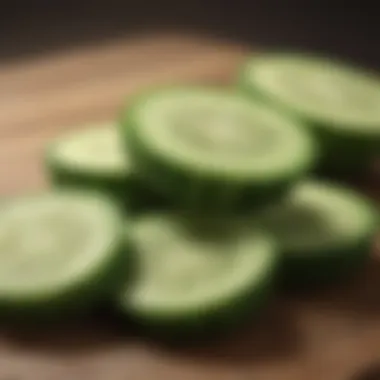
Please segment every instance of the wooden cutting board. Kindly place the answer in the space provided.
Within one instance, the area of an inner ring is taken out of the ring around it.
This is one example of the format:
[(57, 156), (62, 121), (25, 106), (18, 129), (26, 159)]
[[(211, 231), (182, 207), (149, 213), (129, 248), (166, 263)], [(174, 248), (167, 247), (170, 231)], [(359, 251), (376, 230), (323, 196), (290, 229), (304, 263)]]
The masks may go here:
[[(321, 294), (305, 297), (279, 295), (262, 319), (251, 327), (222, 342), (207, 347), (177, 350), (160, 347), (131, 335), (123, 334), (112, 326), (98, 320), (69, 327), (57, 327), (57, 331), (20, 332), (5, 328), (0, 329), (0, 380), (278, 380), (347, 380), (360, 369), (380, 359), (380, 267), (375, 260), (367, 272), (353, 283), (327, 290)], [(116, 41), (107, 45), (77, 49), (6, 65), (0, 63), (0, 192), (3, 196), (35, 190), (46, 186), (41, 160), (43, 146), (50, 139), (63, 131), (85, 123), (107, 120), (115, 116), (124, 100), (135, 91), (145, 86), (168, 83), (229, 83), (233, 78), (234, 72), (249, 51), (246, 47), (233, 45), (226, 42), (188, 36), (156, 35), (137, 37)]]

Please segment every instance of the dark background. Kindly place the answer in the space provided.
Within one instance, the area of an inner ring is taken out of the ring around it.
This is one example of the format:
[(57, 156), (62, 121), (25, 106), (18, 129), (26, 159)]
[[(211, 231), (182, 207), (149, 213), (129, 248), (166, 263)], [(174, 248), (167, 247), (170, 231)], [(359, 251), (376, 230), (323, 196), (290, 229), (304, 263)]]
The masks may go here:
[(363, 2), (336, 2), (288, 0), (229, 1), (197, 0), (149, 0), (63, 1), (57, 0), (35, 1), (2, 1), (0, 5), (0, 61), (18, 59), (30, 54), (34, 55), (53, 49), (60, 49), (74, 44), (93, 43), (101, 40), (120, 36), (137, 31), (163, 29), (186, 30), (209, 33), (223, 36), (234, 40), (248, 42), (254, 46), (308, 49), (319, 52), (333, 54), (356, 61), (369, 66), (380, 67), (380, 48), (377, 40), (380, 35), (379, 14), (375, 1), (370, 5)]

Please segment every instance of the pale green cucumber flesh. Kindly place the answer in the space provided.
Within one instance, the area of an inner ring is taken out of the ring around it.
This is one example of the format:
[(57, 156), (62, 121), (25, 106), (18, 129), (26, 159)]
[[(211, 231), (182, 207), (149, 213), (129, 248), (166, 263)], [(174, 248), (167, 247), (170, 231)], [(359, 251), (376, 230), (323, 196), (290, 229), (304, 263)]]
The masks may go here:
[(314, 157), (314, 145), (309, 136), (299, 125), (261, 104), (253, 102), (240, 95), (207, 88), (176, 88), (159, 91), (148, 95), (126, 111), (124, 122), (127, 134), (130, 125), (131, 132), (141, 148), (162, 159), (162, 161), (175, 162), (177, 166), (197, 177), (224, 177), (232, 181), (243, 182), (253, 178), (259, 181), (266, 181), (304, 170), (309, 166)]
[(176, 207), (201, 211), (224, 213), (250, 209), (258, 207), (282, 196), (293, 182), (297, 181), (313, 168), (318, 156), (318, 148), (307, 131), (292, 120), (260, 103), (254, 102), (239, 94), (210, 88), (192, 87), (157, 90), (136, 98), (126, 109), (121, 120), (121, 131), (125, 136), (126, 144), (141, 175), (148, 184), (172, 200)]
[(113, 203), (99, 195), (74, 191), (58, 191), (55, 192), (11, 199), (3, 204), (0, 216), (0, 311), (10, 309), (51, 308), (78, 298), (79, 303), (87, 302), (86, 298), (97, 298), (96, 293), (108, 292), (108, 288), (113, 279), (112, 273), (120, 263), (123, 247), (122, 232), (120, 226), (123, 220)]
[(376, 232), (380, 225), (376, 206), (363, 196), (348, 188), (325, 181), (310, 180), (302, 183), (295, 187), (288, 197), (278, 205), (274, 205), (263, 212), (259, 218), (263, 226), (277, 238), (279, 246), (283, 253), (284, 267), (295, 276), (301, 276), (313, 278), (323, 278), (329, 271), (332, 278), (339, 273), (340, 269), (349, 266), (358, 266), (369, 257)]
[(264, 52), (253, 57), (246, 63), (240, 75), (239, 84), (244, 93), (254, 98), (259, 98), (304, 123), (315, 136), (320, 146), (321, 153), (316, 172), (323, 177), (356, 178), (372, 176), (372, 165), (380, 154), (380, 76), (373, 71), (350, 64), (341, 60), (311, 54), (284, 52)]
[(300, 54), (272, 53), (266, 54), (264, 53), (253, 58), (245, 66), (242, 79), (247, 88), (251, 88), (252, 92), (265, 95), (269, 99), (313, 121), (326, 125), (340, 133), (368, 135), (380, 138), (380, 77), (372, 72), (349, 65), (340, 61), (310, 55)]
[(110, 196), (115, 200), (127, 206), (129, 210), (139, 209), (148, 206), (154, 207), (162, 202), (159, 196), (143, 185), (137, 176), (128, 153), (125, 149), (119, 135), (116, 123), (110, 123), (91, 124), (81, 129), (71, 132), (59, 137), (49, 145), (46, 153), (45, 162), (52, 181), (56, 185), (60, 186), (98, 190)]
[(222, 313), (237, 314), (241, 308), (242, 303), (252, 310), (259, 306), (267, 290), (271, 286), (276, 273), (278, 259), (274, 242), (263, 232), (254, 230), (248, 222), (223, 222), (194, 220), (171, 215), (151, 214), (138, 220), (130, 234), (131, 244), (137, 257), (137, 275), (133, 284), (122, 293), (119, 301), (123, 311), (139, 320), (151, 325), (158, 324), (184, 326), (199, 324)]
[(111, 180), (117, 180), (124, 181), (131, 175), (132, 169), (129, 159), (127, 155), (122, 148), (118, 135), (116, 125), (110, 124), (93, 125), (78, 131), (72, 132), (58, 138), (48, 146), (46, 156), (51, 166), (58, 170), (82, 176), (103, 178), (104, 181)]

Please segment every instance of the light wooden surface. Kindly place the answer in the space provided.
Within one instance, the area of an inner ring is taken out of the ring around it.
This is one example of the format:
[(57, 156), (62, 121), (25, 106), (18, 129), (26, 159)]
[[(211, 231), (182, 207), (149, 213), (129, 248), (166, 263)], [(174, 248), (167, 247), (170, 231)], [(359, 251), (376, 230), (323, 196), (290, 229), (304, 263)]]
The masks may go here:
[[(366, 274), (355, 283), (308, 298), (294, 298), (279, 296), (270, 309), (256, 325), (221, 343), (188, 351), (163, 349), (128, 335), (122, 336), (104, 323), (85, 324), (65, 330), (44, 333), (40, 331), (26, 334), (3, 329), (0, 333), (0, 380), (207, 380), (348, 380), (354, 372), (380, 357), (380, 267), (375, 262)], [(43, 146), (49, 139), (67, 129), (87, 122), (107, 120), (115, 115), (127, 96), (144, 86), (167, 83), (228, 83), (247, 52), (245, 48), (207, 39), (193, 38), (186, 36), (147, 36), (139, 38), (117, 41), (113, 44), (65, 52), (33, 61), (21, 62), (16, 65), (0, 65), (0, 193), (6, 195), (35, 190), (45, 186), (41, 160)]]
[(228, 75), (243, 57), (245, 48), (211, 40), (203, 40), (188, 36), (143, 36), (117, 41), (107, 45), (82, 48), (12, 65), (0, 65), (0, 175), (0, 194), (7, 194), (26, 189), (37, 188), (43, 180), (38, 158), (41, 148), (48, 139), (66, 129), (81, 123), (106, 120), (114, 117), (129, 95), (146, 86), (161, 84), (180, 83), (209, 82), (220, 83), (228, 79)]

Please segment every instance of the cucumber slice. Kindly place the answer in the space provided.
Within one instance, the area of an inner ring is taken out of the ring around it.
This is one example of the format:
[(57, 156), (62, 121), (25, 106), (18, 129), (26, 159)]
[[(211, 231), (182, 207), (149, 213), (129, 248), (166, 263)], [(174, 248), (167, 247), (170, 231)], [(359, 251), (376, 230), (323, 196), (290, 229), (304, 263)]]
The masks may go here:
[(46, 155), (46, 165), (53, 183), (60, 186), (79, 187), (90, 189), (96, 189), (109, 195), (133, 209), (158, 206), (162, 201), (159, 196), (143, 185), (136, 174), (128, 154), (122, 148), (115, 123), (91, 124), (79, 131), (71, 132), (61, 137), (49, 144)]
[(238, 94), (211, 88), (191, 87), (181, 88), (177, 87), (157, 90), (136, 99), (122, 117), (122, 131), (126, 137), (126, 144), (138, 168), (147, 181), (177, 202), (178, 206), (194, 210), (225, 211), (254, 207), (273, 200), (287, 191), (290, 186), (312, 168), (316, 157), (316, 148), (314, 142), (304, 129), (285, 117), (260, 103), (255, 103)]
[(356, 272), (366, 261), (370, 255), (376, 233), (379, 226), (379, 220), (375, 205), (361, 195), (350, 189), (323, 181), (309, 180), (294, 188), (289, 197), (280, 204), (272, 206), (260, 216), (263, 226), (275, 236), (283, 253), (285, 281), (291, 284), (308, 283), (316, 285), (329, 282)]
[(321, 165), (321, 171), (338, 175), (359, 175), (369, 170), (375, 156), (380, 156), (380, 77), (375, 74), (339, 61), (311, 55), (283, 53), (269, 53), (259, 55), (249, 60), (243, 70), (240, 83), (245, 90), (256, 97), (261, 97), (286, 110), (311, 126), (322, 143), (324, 156)]
[(143, 217), (136, 221), (130, 235), (131, 245), (134, 249), (138, 271), (134, 281), (122, 294), (119, 301), (122, 311), (140, 323), (150, 333), (157, 333), (163, 338), (209, 336), (213, 332), (221, 333), (241, 322), (248, 316), (259, 312), (269, 298), (276, 273), (278, 258), (274, 241), (263, 232), (251, 228), (249, 223), (218, 220), (218, 221), (187, 219), (183, 216), (152, 214)]
[(2, 205), (0, 216), (0, 314), (16, 316), (22, 319), (27, 315), (45, 318), (60, 316), (62, 312), (78, 312), (86, 309), (102, 298), (109, 295), (115, 291), (115, 287), (120, 285), (120, 265), (125, 266), (125, 259), (123, 231), (121, 227), (123, 220), (112, 202), (98, 195), (68, 191), (58, 192), (11, 199)]

